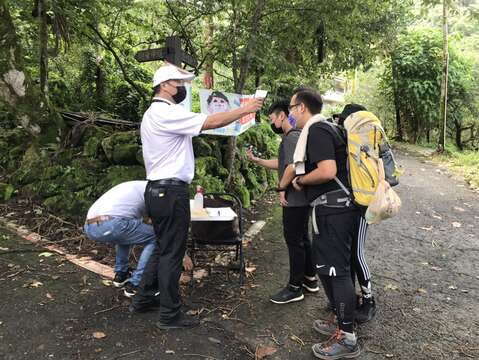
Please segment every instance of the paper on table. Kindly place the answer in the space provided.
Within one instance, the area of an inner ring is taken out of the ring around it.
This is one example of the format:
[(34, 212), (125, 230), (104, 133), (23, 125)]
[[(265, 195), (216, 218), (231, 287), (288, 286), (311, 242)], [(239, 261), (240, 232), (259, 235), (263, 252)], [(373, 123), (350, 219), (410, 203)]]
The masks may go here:
[(197, 209), (193, 208), (191, 208), (191, 216), (194, 217), (208, 217), (209, 215), (209, 214), (206, 208)]

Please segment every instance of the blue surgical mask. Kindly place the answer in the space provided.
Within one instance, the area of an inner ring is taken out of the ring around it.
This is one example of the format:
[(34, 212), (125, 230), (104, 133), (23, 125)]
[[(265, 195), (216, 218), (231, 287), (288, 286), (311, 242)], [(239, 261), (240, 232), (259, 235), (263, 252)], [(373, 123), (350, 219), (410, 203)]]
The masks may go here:
[(290, 125), (294, 128), (296, 127), (297, 122), (295, 118), (290, 114), (288, 116), (288, 121)]

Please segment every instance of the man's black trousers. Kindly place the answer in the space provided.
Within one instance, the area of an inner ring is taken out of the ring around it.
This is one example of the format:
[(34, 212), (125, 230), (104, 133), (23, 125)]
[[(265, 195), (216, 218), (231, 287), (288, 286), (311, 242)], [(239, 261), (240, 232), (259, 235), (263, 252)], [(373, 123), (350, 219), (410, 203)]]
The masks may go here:
[(289, 284), (296, 286), (301, 286), (305, 275), (311, 277), (316, 276), (316, 271), (312, 259), (312, 249), (311, 240), (308, 233), (308, 223), (311, 208), (308, 205), (303, 207), (283, 207), (283, 233), (288, 247), (290, 268), (290, 275)]
[(151, 217), (157, 238), (157, 246), (151, 256), (143, 274), (138, 293), (134, 297), (134, 305), (140, 307), (151, 302), (157, 292), (160, 291), (160, 321), (167, 323), (173, 321), (179, 314), (181, 306), (181, 299), (179, 293), (179, 280), (182, 268), (182, 260), (185, 254), (190, 218), (189, 194), (187, 185), (169, 185), (159, 184), (153, 181), (149, 181), (145, 191), (145, 201), (147, 213)]

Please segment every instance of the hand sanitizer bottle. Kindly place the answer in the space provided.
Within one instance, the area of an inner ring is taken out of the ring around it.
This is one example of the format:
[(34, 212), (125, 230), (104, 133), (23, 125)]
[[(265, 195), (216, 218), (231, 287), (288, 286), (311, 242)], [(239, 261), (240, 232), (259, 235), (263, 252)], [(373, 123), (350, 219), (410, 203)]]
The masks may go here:
[(196, 193), (194, 197), (194, 209), (202, 209), (203, 207), (203, 192), (204, 192), (203, 188), (199, 185), (198, 184), (196, 191)]

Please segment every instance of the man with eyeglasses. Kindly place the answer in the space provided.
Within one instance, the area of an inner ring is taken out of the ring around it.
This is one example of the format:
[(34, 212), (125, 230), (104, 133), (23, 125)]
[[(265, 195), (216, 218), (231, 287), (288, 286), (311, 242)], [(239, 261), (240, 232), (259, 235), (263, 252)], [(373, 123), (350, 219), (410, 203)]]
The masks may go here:
[[(296, 191), (288, 184), (278, 189), (283, 213), (283, 234), (288, 248), (289, 260), (289, 283), (282, 289), (270, 297), (270, 301), (276, 304), (286, 304), (304, 299), (303, 288), (308, 292), (315, 293), (319, 291), (318, 281), (316, 275), (316, 271), (312, 261), (311, 241), (308, 232), (308, 224), (310, 209), (304, 191)], [(253, 155), (250, 148), (247, 153), (249, 158), (257, 164), (266, 168), (278, 170), (278, 179), (282, 179), (286, 169), (292, 168), (294, 151), (300, 134), (300, 129), (295, 129), (289, 119), (288, 100), (275, 101), (268, 110), (272, 131), (283, 136), (279, 148), (278, 159), (262, 159)]]
[(146, 267), (136, 295), (130, 308), (131, 312), (143, 312), (158, 307), (155, 295), (159, 290), (160, 303), (159, 316), (156, 326), (161, 329), (186, 328), (198, 325), (199, 319), (181, 312), (181, 301), (179, 293), (179, 282), (181, 271), (181, 261), (185, 253), (190, 219), (189, 193), (188, 186), (194, 175), (194, 159), (192, 137), (199, 135), (202, 130), (224, 127), (245, 115), (261, 110), (264, 98), (253, 99), (242, 107), (229, 111), (208, 115), (189, 112), (179, 105), (186, 97), (185, 82), (194, 80), (194, 75), (171, 64), (166, 64), (155, 72), (153, 79), (154, 96), (151, 104), (144, 114), (141, 125), (141, 136), (143, 155), (148, 183), (145, 192), (146, 209), (152, 221), (157, 239), (157, 246), (153, 252)]
[(313, 209), (312, 220), (314, 230), (313, 237), (313, 248), (314, 260), (319, 277), (329, 301), (334, 306), (335, 318), (329, 321), (315, 320), (312, 327), (319, 333), (331, 337), (327, 342), (314, 344), (312, 350), (315, 357), (322, 359), (336, 359), (357, 357), (360, 353), (356, 335), (353, 330), (355, 303), (355, 295), (350, 273), (351, 261), (351, 248), (353, 239), (357, 237), (359, 228), (360, 212), (335, 179), (339, 179), (344, 184), (349, 184), (346, 162), (347, 156), (345, 143), (338, 139), (320, 114), (322, 107), (322, 100), (320, 94), (313, 90), (304, 88), (296, 91), (290, 101), (290, 114), (296, 119), (298, 126), (305, 127), (295, 151), (295, 160), (299, 152), (304, 162), (295, 163), (297, 175), (292, 181), (294, 187), (299, 190), (305, 188), (307, 197)]

